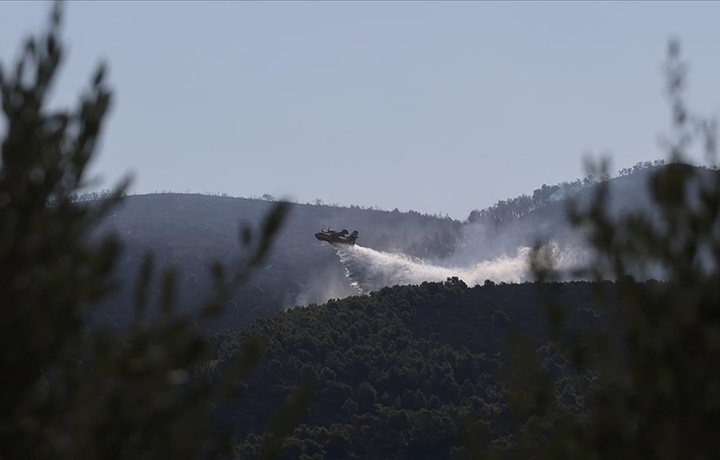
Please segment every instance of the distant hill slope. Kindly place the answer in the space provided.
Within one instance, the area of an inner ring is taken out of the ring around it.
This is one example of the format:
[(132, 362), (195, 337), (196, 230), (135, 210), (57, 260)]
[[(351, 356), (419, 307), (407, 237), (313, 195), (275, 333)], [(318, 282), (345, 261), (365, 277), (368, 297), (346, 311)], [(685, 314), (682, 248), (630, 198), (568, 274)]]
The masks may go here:
[[(466, 223), (412, 212), (386, 211), (294, 203), (266, 262), (255, 271), (250, 281), (229, 303), (229, 313), (223, 320), (222, 326), (245, 327), (255, 319), (290, 306), (324, 302), (332, 298), (340, 298), (359, 293), (346, 276), (346, 269), (331, 246), (314, 238), (314, 233), (325, 227), (360, 231), (359, 245), (377, 250), (417, 257), (423, 263), (462, 268), (508, 256), (519, 259), (518, 248), (531, 246), (538, 240), (556, 240), (571, 252), (583, 247), (580, 236), (571, 226), (565, 213), (569, 199), (587, 206), (597, 188), (590, 182), (578, 188), (579, 180), (564, 188), (544, 186), (534, 192), (535, 197), (524, 196), (502, 202), (487, 210), (475, 212)], [(125, 324), (128, 320), (137, 268), (147, 250), (154, 252), (160, 267), (176, 264), (182, 268), (179, 297), (184, 308), (190, 308), (205, 299), (210, 289), (208, 266), (214, 259), (230, 263), (241, 254), (238, 233), (241, 223), (258, 224), (273, 204), (262, 200), (186, 194), (154, 194), (128, 197), (107, 221), (104, 228), (118, 233), (126, 245), (118, 272), (123, 283), (117, 294), (104, 304), (96, 319), (106, 324)], [(611, 211), (616, 214), (649, 208), (648, 179), (655, 168), (692, 166), (649, 166), (609, 180)], [(396, 278), (387, 277), (387, 285), (396, 284)], [(705, 168), (707, 175), (719, 173)], [(512, 279), (529, 279), (527, 274)], [(492, 281), (503, 281), (502, 275)]]
[[(536, 200), (527, 196), (499, 202), (493, 207), (471, 213), (470, 220), (463, 225), (461, 241), (456, 244), (456, 258), (463, 261), (490, 259), (503, 255), (514, 254), (518, 247), (531, 246), (537, 241), (555, 240), (577, 247), (581, 245), (582, 236), (569, 222), (567, 211), (571, 200), (582, 209), (586, 209), (597, 192), (597, 183), (591, 183), (580, 186), (573, 186), (581, 181), (576, 181), (564, 190), (559, 185), (535, 190)], [(709, 178), (714, 175), (720, 174), (717, 170), (681, 164), (648, 166), (607, 180), (609, 191), (608, 211), (615, 217), (632, 212), (644, 212), (651, 216), (657, 217), (651, 205), (650, 177), (660, 168), (690, 168), (700, 171), (699, 177)], [(554, 195), (541, 196), (540, 190), (554, 191)]]
[[(412, 212), (385, 211), (317, 205), (293, 204), (266, 261), (253, 275), (250, 283), (235, 296), (223, 325), (235, 327), (246, 326), (255, 318), (294, 305), (321, 302), (333, 297), (343, 297), (357, 293), (345, 276), (345, 271), (331, 246), (314, 238), (314, 233), (324, 227), (343, 228), (359, 231), (359, 244), (387, 251), (397, 251), (421, 257), (441, 257), (451, 252), (460, 223), (448, 218), (440, 218)], [(242, 254), (239, 242), (239, 229), (242, 224), (258, 225), (273, 203), (262, 200), (187, 194), (153, 194), (128, 197), (106, 221), (103, 230), (115, 231), (125, 244), (118, 273), (123, 285), (101, 308), (97, 320), (105, 324), (127, 324), (136, 273), (146, 251), (154, 252), (158, 267), (176, 264), (181, 268), (180, 297), (183, 308), (190, 308), (205, 298), (210, 291), (208, 268), (212, 261), (219, 260), (229, 264)]]

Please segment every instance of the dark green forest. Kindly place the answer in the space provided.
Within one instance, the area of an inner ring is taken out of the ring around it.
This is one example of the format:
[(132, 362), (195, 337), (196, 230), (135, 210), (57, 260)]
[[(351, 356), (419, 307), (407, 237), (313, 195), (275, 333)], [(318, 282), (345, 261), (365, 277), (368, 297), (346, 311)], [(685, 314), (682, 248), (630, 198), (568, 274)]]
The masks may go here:
[(567, 283), (542, 286), (531, 283), (516, 285), (488, 285), (471, 288), (455, 278), (442, 283), (424, 283), (419, 286), (397, 286), (361, 296), (290, 310), (281, 315), (257, 322), (246, 331), (228, 331), (212, 338), (218, 354), (212, 371), (221, 373), (226, 361), (235, 357), (248, 337), (261, 337), (267, 351), (236, 401), (221, 410), (223, 420), (238, 437), (236, 452), (241, 458), (253, 456), (263, 441), (263, 435), (272, 423), (272, 418), (297, 385), (310, 384), (314, 390), (307, 414), (284, 444), (283, 458), (467, 458), (482, 435), (484, 452), (507, 451), (523, 431), (527, 420), (512, 418), (506, 397), (512, 386), (501, 377), (514, 371), (506, 364), (512, 352), (510, 338), (521, 335), (529, 339), (543, 365), (553, 379), (552, 390), (565, 410), (581, 415), (587, 410), (584, 398), (592, 384), (591, 373), (574, 373), (565, 356), (551, 343), (542, 302), (548, 299), (577, 307), (570, 312), (566, 339), (581, 343), (591, 331), (608, 327), (608, 320), (597, 313), (608, 309), (596, 303), (597, 288), (613, 296), (614, 284)]
[[(94, 200), (77, 199), (88, 183), (87, 171), (114, 100), (105, 65), (99, 65), (73, 108), (49, 109), (48, 98), (65, 54), (60, 32), (64, 5), (55, 3), (45, 30), (28, 38), (15, 63), (0, 66), (0, 90), (4, 120), (0, 174), (0, 459), (393, 458), (526, 458), (701, 459), (720, 458), (720, 175), (716, 169), (688, 165), (684, 154), (698, 148), (714, 163), (716, 122), (691, 113), (684, 96), (687, 69), (678, 42), (670, 42), (664, 69), (672, 125), (664, 162), (644, 164), (610, 180), (606, 162), (589, 169), (588, 179), (547, 187), (472, 214), (468, 223), (417, 214), (214, 197), (162, 195), (126, 198), (127, 181)], [(383, 288), (360, 296), (348, 291), (326, 302), (293, 303), (316, 276), (324, 284), (344, 277), (334, 253), (303, 243), (324, 219), (355, 227), (372, 247), (434, 259), (466, 247), (468, 224), (489, 226), (487, 235), (517, 233), (519, 241), (537, 237), (528, 261), (534, 281), (515, 284), (490, 281), (471, 287), (455, 276), (444, 281)], [(593, 256), (572, 273), (577, 281), (564, 281), (544, 234), (519, 231), (563, 219), (562, 233), (585, 240)], [(642, 190), (642, 198), (625, 207), (632, 188)], [(168, 239), (158, 230), (175, 225), (177, 239)]]

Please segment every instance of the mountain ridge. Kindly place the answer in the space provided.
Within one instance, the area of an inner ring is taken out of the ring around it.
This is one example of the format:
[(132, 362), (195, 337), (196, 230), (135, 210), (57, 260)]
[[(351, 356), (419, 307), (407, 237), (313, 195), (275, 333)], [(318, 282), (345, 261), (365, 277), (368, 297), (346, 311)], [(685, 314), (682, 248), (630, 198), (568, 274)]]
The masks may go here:
[[(329, 299), (346, 297), (359, 292), (348, 277), (347, 269), (326, 243), (315, 241), (313, 234), (325, 226), (360, 231), (359, 244), (389, 254), (404, 254), (429, 263), (451, 263), (460, 266), (507, 257), (519, 258), (518, 248), (531, 246), (538, 240), (556, 238), (578, 243), (581, 236), (574, 232), (566, 216), (567, 199), (575, 198), (582, 204), (590, 201), (595, 189), (591, 184), (572, 195), (546, 201), (528, 212), (500, 224), (460, 221), (412, 212), (388, 211), (355, 207), (337, 207), (319, 204), (292, 204), (287, 218), (280, 230), (266, 261), (252, 275), (247, 285), (230, 299), (229, 326), (246, 328), (255, 319), (291, 306), (325, 302)], [(256, 225), (273, 205), (273, 201), (244, 198), (171, 193), (128, 196), (104, 223), (101, 230), (117, 233), (125, 247), (118, 272), (123, 282), (113, 297), (103, 304), (96, 318), (104, 324), (124, 325), (129, 322), (134, 275), (147, 251), (154, 252), (159, 267), (175, 265), (182, 267), (179, 297), (187, 308), (204, 300), (212, 287), (207, 269), (215, 259), (229, 264), (243, 255), (238, 230), (243, 224)], [(625, 211), (648, 206), (647, 176), (658, 167), (668, 167), (655, 165), (607, 180), (611, 192), (611, 206), (618, 202)]]

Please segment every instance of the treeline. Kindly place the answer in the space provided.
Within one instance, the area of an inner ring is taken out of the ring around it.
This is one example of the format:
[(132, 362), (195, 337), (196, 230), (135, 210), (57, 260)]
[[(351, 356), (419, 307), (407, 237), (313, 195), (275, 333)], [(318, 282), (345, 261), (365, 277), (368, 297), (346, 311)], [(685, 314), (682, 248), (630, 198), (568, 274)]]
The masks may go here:
[[(88, 202), (105, 200), (114, 196), (114, 191), (107, 189), (103, 189), (101, 190), (91, 191), (87, 191), (73, 194), (71, 198), (73, 202)], [(127, 196), (124, 192), (123, 197)]]
[[(521, 218), (533, 211), (546, 205), (551, 202), (565, 198), (599, 182), (611, 179), (610, 174), (605, 174), (598, 177), (591, 175), (570, 182), (566, 181), (553, 185), (544, 184), (530, 195), (524, 194), (514, 198), (499, 201), (490, 207), (471, 211), (467, 219), (469, 223), (477, 223), (497, 227), (513, 220)], [(665, 160), (650, 161), (639, 162), (630, 168), (623, 168), (619, 170), (616, 177), (622, 177), (654, 167), (665, 165)]]
[(629, 168), (623, 168), (617, 171), (617, 177), (622, 177), (648, 169), (654, 167), (661, 166), (665, 165), (665, 160), (659, 159), (660, 160), (637, 162), (633, 167)]
[(544, 184), (530, 195), (524, 194), (514, 198), (500, 201), (487, 208), (471, 211), (468, 217), (468, 222), (498, 227), (506, 223), (523, 217), (534, 210), (542, 207), (550, 202), (558, 200), (577, 192), (596, 183), (598, 179), (590, 175), (584, 178), (569, 182), (564, 182), (550, 186)]

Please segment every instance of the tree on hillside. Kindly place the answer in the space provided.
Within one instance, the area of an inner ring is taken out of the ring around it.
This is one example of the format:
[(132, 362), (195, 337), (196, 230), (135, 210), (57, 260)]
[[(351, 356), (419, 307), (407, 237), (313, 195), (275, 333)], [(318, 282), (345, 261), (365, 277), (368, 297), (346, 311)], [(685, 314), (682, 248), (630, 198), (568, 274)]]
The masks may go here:
[[(720, 458), (720, 358), (720, 175), (712, 169), (692, 167), (686, 163), (688, 153), (699, 145), (711, 163), (715, 160), (715, 121), (692, 116), (685, 104), (686, 65), (682, 62), (678, 42), (670, 42), (665, 70), (672, 117), (672, 135), (664, 142), (669, 154), (668, 164), (652, 172), (648, 187), (655, 209), (615, 218), (606, 208), (611, 189), (602, 182), (592, 203), (589, 207), (572, 206), (568, 212), (576, 227), (585, 231), (596, 256), (584, 272), (587, 277), (616, 279), (621, 299), (614, 317), (613, 329), (599, 334), (590, 344), (564, 343), (566, 353), (580, 371), (592, 369), (597, 383), (590, 400), (590, 411), (584, 420), (562, 416), (535, 400), (537, 408), (545, 408), (543, 431), (536, 446), (546, 458)], [(534, 258), (536, 272), (542, 280), (553, 276), (552, 259), (540, 248)], [(550, 305), (548, 310), (558, 331), (562, 331), (562, 305)], [(639, 283), (635, 279), (660, 278), (662, 283)], [(607, 171), (604, 164), (593, 173)], [(563, 342), (562, 334), (557, 334), (558, 343)]]
[(86, 183), (88, 163), (92, 160), (113, 97), (106, 83), (105, 66), (99, 66), (77, 106), (71, 110), (49, 110), (46, 104), (65, 51), (59, 39), (62, 5), (56, 3), (46, 33), (26, 40), (21, 55), (13, 67), (0, 66), (0, 89), (5, 125), (0, 164), (0, 425), (0, 459), (33, 458), (194, 458), (222, 450), (224, 436), (215, 429), (213, 406), (234, 393), (235, 380), (244, 376), (259, 352), (259, 344), (251, 343), (228, 380), (217, 381), (206, 367), (211, 345), (194, 323), (222, 313), (225, 298), (265, 256), (286, 211), (286, 205), (278, 202), (255, 235), (248, 229), (243, 233), (247, 251), (239, 264), (230, 270), (218, 264), (212, 267), (217, 291), (193, 316), (179, 314), (174, 310), (176, 270), (168, 269), (157, 275), (149, 256), (139, 272), (137, 288), (133, 327), (125, 333), (89, 328), (87, 320), (95, 305), (116, 286), (113, 271), (122, 247), (113, 236), (97, 236), (97, 225), (118, 203), (127, 183), (121, 184), (101, 200), (87, 201), (75, 199)]

